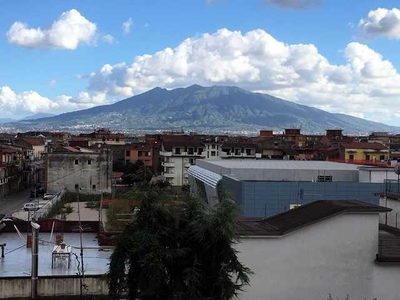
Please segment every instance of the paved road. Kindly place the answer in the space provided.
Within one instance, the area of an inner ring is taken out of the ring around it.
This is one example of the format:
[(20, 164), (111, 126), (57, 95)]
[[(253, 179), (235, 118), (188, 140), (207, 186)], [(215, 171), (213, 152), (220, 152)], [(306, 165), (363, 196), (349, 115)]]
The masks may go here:
[(30, 192), (30, 188), (26, 189), (26, 190), (10, 195), (3, 199), (0, 199), (0, 214), (10, 215), (11, 214), (16, 211), (21, 209), (25, 203), (29, 202)]

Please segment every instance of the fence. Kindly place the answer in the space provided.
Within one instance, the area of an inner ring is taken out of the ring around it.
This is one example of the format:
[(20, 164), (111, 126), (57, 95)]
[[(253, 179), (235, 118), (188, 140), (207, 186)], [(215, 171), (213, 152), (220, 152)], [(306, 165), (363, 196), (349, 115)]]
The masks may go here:
[(66, 192), (66, 189), (64, 189), (58, 193), (49, 201), (35, 212), (34, 216), (36, 220), (37, 220), (42, 217), (47, 215), (53, 206), (59, 202), (64, 196)]

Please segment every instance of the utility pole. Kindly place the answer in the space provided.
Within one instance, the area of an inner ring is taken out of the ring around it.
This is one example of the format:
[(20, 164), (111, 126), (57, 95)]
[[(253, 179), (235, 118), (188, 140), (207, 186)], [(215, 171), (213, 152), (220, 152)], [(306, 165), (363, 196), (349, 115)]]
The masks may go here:
[(38, 276), (38, 235), (40, 227), (41, 226), (33, 221), (31, 221), (32, 233), (32, 260), (31, 281), (31, 298), (36, 300), (37, 296)]
[(79, 223), (80, 243), (80, 247), (81, 267), (82, 270), (80, 280), (80, 299), (83, 299), (83, 288), (84, 282), (83, 284), (84, 274), (84, 267), (83, 250), (82, 231), (82, 227), (80, 214), (80, 210), (79, 191), (79, 187), (77, 187), (76, 192), (77, 190), (77, 194), (78, 212), (77, 210)]

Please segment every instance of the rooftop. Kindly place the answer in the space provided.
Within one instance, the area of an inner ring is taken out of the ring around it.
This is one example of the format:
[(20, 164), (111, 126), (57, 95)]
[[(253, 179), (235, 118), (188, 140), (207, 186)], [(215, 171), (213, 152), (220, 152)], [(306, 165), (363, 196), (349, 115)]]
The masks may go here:
[[(2, 233), (0, 236), (0, 244), (6, 243), (5, 252), (5, 257), (0, 259), (0, 277), (21, 276), (26, 276), (31, 274), (31, 249), (26, 247), (26, 245), (16, 233)], [(64, 275), (76, 275), (78, 272), (77, 265), (77, 261), (74, 254), (80, 259), (80, 235), (77, 233), (64, 233), (64, 240), (66, 244), (72, 246), (71, 264), (69, 269), (61, 264), (52, 269), (51, 265), (52, 261), (52, 252), (54, 245), (54, 235), (50, 242), (50, 233), (39, 232), (39, 276)], [(108, 270), (108, 265), (112, 249), (101, 249), (98, 245), (95, 233), (83, 233), (84, 258), (85, 268), (85, 274), (91, 275), (98, 274), (105, 274)], [(21, 234), (26, 238), (26, 233)]]
[(242, 219), (238, 221), (238, 229), (241, 236), (281, 236), (298, 229), (304, 227), (333, 216), (344, 213), (373, 213), (388, 212), (392, 210), (381, 206), (374, 205), (356, 200), (319, 200), (299, 207), (271, 217), (262, 219)]
[(230, 169), (283, 169), (292, 170), (294, 169), (303, 170), (358, 170), (358, 166), (353, 164), (348, 164), (325, 161), (311, 161), (277, 160), (264, 160), (238, 159), (233, 160), (217, 160), (207, 161), (207, 163)]

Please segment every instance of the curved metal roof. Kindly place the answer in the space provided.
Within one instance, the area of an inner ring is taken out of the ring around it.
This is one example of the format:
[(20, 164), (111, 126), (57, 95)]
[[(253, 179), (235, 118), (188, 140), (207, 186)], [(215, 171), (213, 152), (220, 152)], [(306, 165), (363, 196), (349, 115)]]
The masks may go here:
[(197, 166), (191, 166), (188, 171), (188, 174), (201, 181), (214, 188), (216, 188), (218, 183), (222, 178), (222, 176), (217, 174), (213, 172)]

